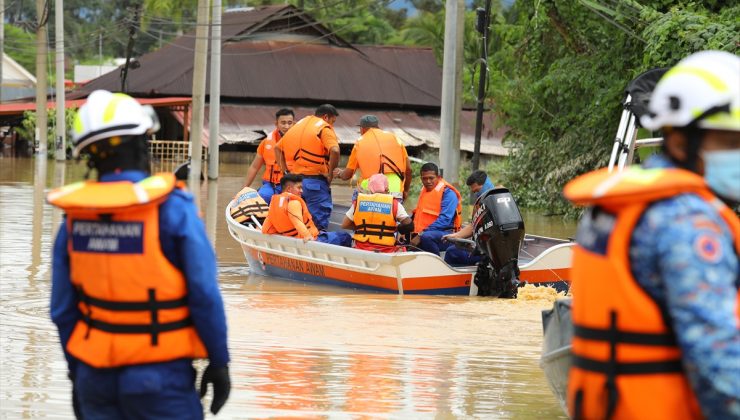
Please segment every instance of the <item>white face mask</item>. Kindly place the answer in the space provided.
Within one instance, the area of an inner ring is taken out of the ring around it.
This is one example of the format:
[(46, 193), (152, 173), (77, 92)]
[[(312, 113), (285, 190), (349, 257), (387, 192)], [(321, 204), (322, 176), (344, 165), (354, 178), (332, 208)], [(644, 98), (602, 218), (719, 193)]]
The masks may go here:
[(711, 189), (716, 193), (721, 196), (736, 202), (740, 202), (740, 149), (709, 151), (701, 153), (704, 164), (704, 178)]

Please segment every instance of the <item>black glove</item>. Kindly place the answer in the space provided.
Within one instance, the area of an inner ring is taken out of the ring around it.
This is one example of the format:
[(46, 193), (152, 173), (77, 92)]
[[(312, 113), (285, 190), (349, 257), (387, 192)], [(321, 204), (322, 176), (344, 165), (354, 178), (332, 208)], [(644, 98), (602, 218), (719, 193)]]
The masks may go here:
[(213, 383), (213, 397), (210, 409), (212, 414), (216, 415), (225, 404), (230, 394), (231, 384), (228, 368), (227, 366), (216, 368), (209, 364), (202, 376), (200, 387), (200, 397), (203, 398), (207, 392), (208, 383)]
[(79, 400), (76, 389), (74, 377), (70, 371), (68, 377), (72, 383), (72, 396), (73, 410), (76, 420), (82, 420), (83, 418), (81, 408), (79, 402)]

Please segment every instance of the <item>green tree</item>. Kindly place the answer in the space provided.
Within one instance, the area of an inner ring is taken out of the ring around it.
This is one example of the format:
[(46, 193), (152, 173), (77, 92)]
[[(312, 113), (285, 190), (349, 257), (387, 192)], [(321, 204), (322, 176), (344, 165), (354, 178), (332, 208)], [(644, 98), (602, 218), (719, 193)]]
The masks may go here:
[(35, 35), (11, 24), (4, 24), (5, 35), (4, 44), (4, 51), (7, 54), (21, 65), (33, 75), (35, 72)]

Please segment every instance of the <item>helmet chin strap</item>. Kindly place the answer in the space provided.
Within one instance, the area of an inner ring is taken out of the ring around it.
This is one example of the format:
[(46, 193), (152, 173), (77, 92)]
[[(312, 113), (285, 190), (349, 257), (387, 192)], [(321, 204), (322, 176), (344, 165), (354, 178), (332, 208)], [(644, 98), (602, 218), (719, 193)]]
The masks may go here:
[[(150, 157), (146, 137), (142, 135), (126, 137), (121, 144), (113, 147), (106, 147), (98, 153), (91, 154), (88, 163), (88, 167), (97, 169), (98, 177), (104, 174), (121, 170), (138, 170), (150, 174)], [(86, 175), (89, 176), (89, 169)]]

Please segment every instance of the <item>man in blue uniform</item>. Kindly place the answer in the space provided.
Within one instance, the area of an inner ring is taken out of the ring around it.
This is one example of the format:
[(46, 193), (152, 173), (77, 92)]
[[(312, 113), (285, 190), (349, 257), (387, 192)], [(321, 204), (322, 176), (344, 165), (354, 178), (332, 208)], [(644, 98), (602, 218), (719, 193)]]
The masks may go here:
[[(66, 217), (57, 234), (53, 250), (51, 317), (57, 327), (73, 384), (73, 402), (77, 418), (162, 418), (203, 419), (203, 411), (195, 385), (196, 372), (192, 365), (192, 358), (206, 357), (210, 360), (201, 380), (200, 397), (205, 394), (209, 383), (213, 384), (214, 395), (210, 409), (215, 415), (226, 402), (230, 391), (229, 356), (224, 308), (218, 287), (215, 255), (190, 194), (174, 186), (174, 178), (166, 174), (150, 177), (147, 135), (159, 129), (155, 114), (127, 95), (95, 90), (80, 109), (74, 124), (74, 154), (89, 153), (89, 166), (97, 170), (98, 181), (73, 184), (51, 192), (48, 201), (65, 209)], [(106, 191), (131, 192), (129, 199), (123, 194), (106, 194)], [(153, 261), (157, 264), (131, 264), (132, 261)], [(131, 201), (122, 209), (120, 203)]]
[(476, 199), (486, 192), (494, 188), (494, 185), (490, 179), (484, 171), (480, 170), (476, 170), (466, 179), (466, 184), (475, 195)]
[[(683, 372), (698, 401), (703, 417), (719, 419), (740, 418), (740, 330), (738, 324), (738, 288), (740, 284), (740, 269), (737, 252), (737, 217), (717, 200), (711, 201), (692, 193), (679, 193), (650, 204), (642, 214), (632, 232), (629, 247), (630, 272), (637, 284), (656, 302), (680, 349)], [(663, 153), (652, 157), (645, 164), (645, 168), (680, 168), (702, 175), (713, 193), (731, 206), (740, 202), (740, 58), (727, 52), (707, 51), (689, 56), (664, 75), (655, 88), (649, 103), (650, 114), (641, 117), (643, 127), (664, 132)], [(607, 212), (599, 212), (600, 216), (586, 217), (579, 227), (579, 243), (602, 244), (610, 234)], [(623, 401), (617, 398), (615, 406), (618, 412)], [(609, 186), (605, 183), (596, 188), (606, 191)], [(618, 182), (619, 173), (612, 179)]]

